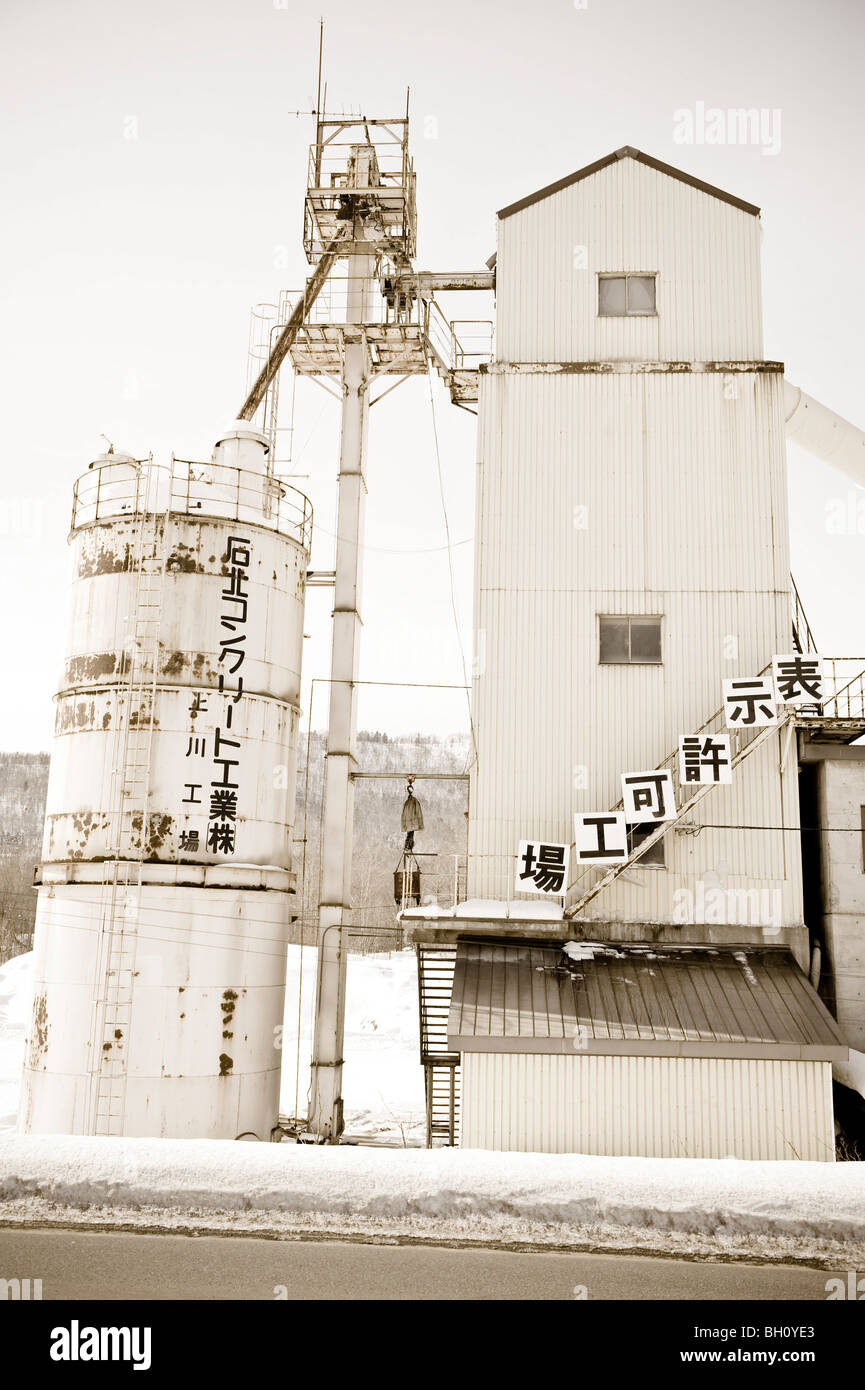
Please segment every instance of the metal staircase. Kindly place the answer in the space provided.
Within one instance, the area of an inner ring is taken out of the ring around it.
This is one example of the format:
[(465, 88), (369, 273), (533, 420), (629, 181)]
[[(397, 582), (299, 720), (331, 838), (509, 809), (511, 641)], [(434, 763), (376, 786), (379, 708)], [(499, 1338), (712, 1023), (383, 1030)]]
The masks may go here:
[[(668, 832), (683, 820), (686, 815), (716, 787), (717, 783), (705, 783), (679, 806), (675, 818), (665, 822), (632, 849), (627, 859), (611, 867), (592, 885), (583, 891), (576, 901), (565, 907), (564, 918), (574, 918), (601, 892), (630, 867)], [(796, 711), (790, 710), (779, 723), (761, 727), (743, 744), (744, 730), (727, 730), (717, 726), (724, 717), (723, 707), (697, 732), (706, 734), (723, 731), (731, 733), (731, 766), (734, 770), (748, 757), (772, 737), (786, 727), (792, 734)], [(659, 765), (663, 769), (672, 771), (674, 786), (678, 792), (681, 787), (678, 777), (678, 748)], [(620, 800), (613, 809), (620, 810), (623, 804)]]
[[(709, 783), (702, 786), (681, 805), (674, 820), (666, 822), (634, 848), (625, 861), (612, 867), (565, 909), (565, 918), (573, 918), (594, 898), (619, 876), (629, 868), (678, 823), (713, 789), (715, 784)], [(796, 724), (802, 725), (802, 711), (790, 709), (779, 725), (766, 726), (744, 743), (745, 730), (726, 730), (723, 705), (696, 732), (702, 734), (731, 733), (732, 765), (734, 769), (778, 730), (786, 726), (790, 738)], [(815, 653), (817, 648), (794, 578), (790, 574), (791, 596), (792, 638), (795, 651)], [(678, 748), (675, 748), (658, 767), (672, 772), (677, 802), (683, 790), (678, 777)], [(617, 812), (622, 809), (623, 803), (621, 798), (612, 809)], [(759, 674), (764, 676), (772, 667), (768, 663)]]
[(426, 1104), (426, 1147), (431, 1148), (436, 1140), (443, 1140), (445, 1145), (453, 1146), (457, 1143), (459, 1123), (459, 1054), (448, 1049), (448, 1020), (456, 955), (456, 945), (417, 944), (419, 993), (421, 1062), (424, 1067)]
[(131, 563), (135, 592), (128, 620), (125, 681), (118, 693), (111, 779), (111, 820), (112, 856), (107, 863), (101, 891), (99, 937), (91, 1038), (99, 1054), (91, 1059), (93, 1081), (88, 1128), (95, 1135), (121, 1135), (123, 1131), (132, 1001), (143, 865), (148, 851), (148, 802), (166, 552), (166, 525), (172, 489), (170, 476), (164, 510), (157, 511), (157, 473), (149, 460), (145, 476), (140, 478), (136, 506), (136, 531)]
[(464, 321), (474, 332), (471, 343), (463, 343), (457, 333), (457, 323), (447, 319), (434, 299), (424, 300), (424, 337), (430, 360), (438, 375), (448, 388), (453, 405), (464, 406), (477, 403), (479, 390), (479, 367), (481, 362), (488, 361), (492, 353), (492, 325), (486, 321)]

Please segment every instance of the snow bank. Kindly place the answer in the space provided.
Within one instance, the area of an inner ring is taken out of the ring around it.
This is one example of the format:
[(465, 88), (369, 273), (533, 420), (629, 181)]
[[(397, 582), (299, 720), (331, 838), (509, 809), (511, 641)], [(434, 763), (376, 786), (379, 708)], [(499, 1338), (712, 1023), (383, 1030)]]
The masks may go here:
[(861, 1264), (865, 1253), (865, 1165), (849, 1164), (607, 1158), (452, 1150), (409, 1150), (231, 1143), (227, 1141), (133, 1140), (0, 1135), (0, 1195), (6, 1219), (66, 1219), (76, 1210), (83, 1219), (173, 1227), (332, 1231), (448, 1237), (672, 1250), (695, 1250), (766, 1257), (827, 1258)]
[(13, 958), (0, 968), (0, 1132), (14, 1127), (16, 1122), (21, 1069), (23, 1064), (25, 1036), (32, 1005), (32, 953)]

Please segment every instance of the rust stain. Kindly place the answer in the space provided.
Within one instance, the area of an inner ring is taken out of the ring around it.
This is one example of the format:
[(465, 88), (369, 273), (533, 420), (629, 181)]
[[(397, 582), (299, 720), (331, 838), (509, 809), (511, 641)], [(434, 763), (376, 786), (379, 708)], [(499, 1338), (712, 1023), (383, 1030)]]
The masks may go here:
[(128, 655), (120, 651), (89, 653), (71, 657), (65, 663), (65, 685), (72, 686), (103, 682), (106, 678), (116, 675), (123, 675), (128, 671), (129, 661)]
[(229, 1075), (233, 1065), (233, 1059), (223, 1052), (219, 1057), (219, 1073), (220, 1077)]
[[(83, 579), (105, 575), (127, 572), (133, 568), (133, 547), (131, 539), (125, 540), (120, 528), (115, 524), (110, 526), (101, 526), (83, 534), (77, 569), (77, 577)], [(124, 529), (126, 536), (131, 532), (128, 523)]]
[(204, 567), (196, 558), (195, 548), (178, 540), (166, 561), (167, 568), (175, 572), (192, 573), (204, 573)]
[(162, 667), (162, 671), (164, 675), (179, 675), (183, 670), (186, 663), (186, 657), (184, 653), (180, 651), (173, 651), (164, 661)]
[(149, 820), (146, 853), (151, 856), (155, 857), (158, 850), (162, 848), (166, 839), (170, 834), (173, 824), (173, 818), (169, 815), (156, 813), (149, 816)]
[[(64, 858), (79, 860), (86, 856), (91, 838), (98, 838), (107, 833), (110, 818), (105, 812), (81, 812), (72, 814), (61, 814), (46, 817), (47, 845), (47, 857), (52, 856), (56, 849), (60, 849)], [(100, 854), (87, 856), (98, 859)]]
[(47, 1049), (48, 1033), (47, 999), (45, 992), (40, 992), (34, 996), (30, 1045), (30, 1067), (35, 1068), (40, 1065)]

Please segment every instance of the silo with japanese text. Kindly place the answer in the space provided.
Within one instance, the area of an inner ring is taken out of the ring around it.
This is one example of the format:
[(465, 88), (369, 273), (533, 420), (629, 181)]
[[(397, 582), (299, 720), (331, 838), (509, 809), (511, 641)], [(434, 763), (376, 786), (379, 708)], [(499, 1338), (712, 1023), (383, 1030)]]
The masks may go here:
[(247, 421), (238, 421), (221, 437), (208, 464), (172, 460), (169, 468), (111, 453), (98, 458), (76, 483), (70, 539), (72, 566), (67, 648), (59, 685), (37, 909), (34, 1009), (26, 1054), (19, 1125), (27, 1132), (267, 1139), (277, 1124), (287, 928), (296, 913), (291, 853), (305, 584), (312, 522), (309, 500), (271, 472), (267, 441)]

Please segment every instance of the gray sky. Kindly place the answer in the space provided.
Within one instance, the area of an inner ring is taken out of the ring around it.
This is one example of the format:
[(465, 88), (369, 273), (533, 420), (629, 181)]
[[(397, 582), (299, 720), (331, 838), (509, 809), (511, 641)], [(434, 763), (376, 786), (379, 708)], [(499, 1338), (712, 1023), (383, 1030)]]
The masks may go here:
[[(865, 7), (856, 0), (652, 0), (535, 0), (440, 0), (436, 3), (279, 0), (75, 0), (5, 0), (0, 21), (3, 172), (2, 278), (3, 488), (0, 505), (6, 649), (0, 748), (47, 749), (52, 729), (51, 697), (62, 658), (70, 487), (108, 435), (119, 449), (204, 458), (243, 398), (250, 305), (301, 284), (308, 271), (300, 241), (310, 119), (288, 114), (313, 102), (320, 7), (324, 5), (328, 105), (377, 116), (400, 114), (410, 84), (418, 188), (420, 269), (480, 268), (495, 246), (495, 209), (625, 144), (634, 145), (762, 207), (765, 356), (782, 359), (793, 382), (864, 426), (862, 232), (865, 214), (859, 134), (864, 124)], [(462, 670), (453, 624), (426, 383), (413, 380), (372, 410), (362, 672), (365, 680), (461, 682)], [(865, 654), (865, 490), (791, 450), (792, 563), (819, 645), (826, 654)], [(438, 391), (436, 404), (459, 603), (469, 661), (475, 422)], [(316, 507), (315, 567), (330, 565), (338, 419), (336, 405), (313, 384), (297, 386), (294, 466)], [(780, 111), (781, 151), (766, 155), (759, 146), (675, 144), (673, 112), (698, 104)], [(466, 724), (463, 696), (364, 689), (359, 710), (361, 727), (448, 732)], [(330, 592), (309, 595), (305, 678), (328, 675)], [(849, 519), (842, 535), (826, 530), (827, 505)], [(467, 318), (489, 313), (487, 296), (475, 296), (461, 310)], [(313, 723), (325, 719), (317, 694)]]

